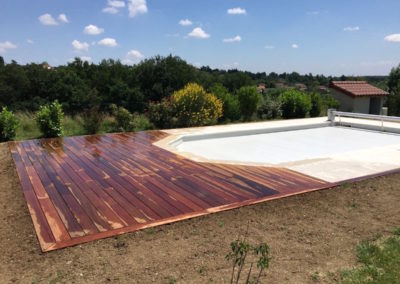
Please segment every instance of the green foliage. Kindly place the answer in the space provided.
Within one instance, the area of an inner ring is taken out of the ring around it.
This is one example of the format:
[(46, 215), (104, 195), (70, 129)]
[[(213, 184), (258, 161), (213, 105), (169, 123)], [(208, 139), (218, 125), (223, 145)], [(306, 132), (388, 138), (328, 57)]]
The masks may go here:
[(88, 134), (95, 134), (99, 132), (100, 131), (103, 120), (103, 115), (100, 111), (99, 107), (98, 106), (94, 106), (89, 109), (83, 112), (82, 116), (83, 120), (83, 128), (85, 129), (85, 133)]
[(257, 91), (256, 87), (252, 87), (248, 86), (249, 87), (242, 87), (238, 90), (237, 95), (240, 105), (241, 112), (245, 119), (249, 120), (257, 110), (259, 104), (261, 99), (261, 96)]
[(177, 125), (181, 127), (188, 127), (206, 125), (214, 124), (222, 115), (222, 111), (223, 103), (214, 95), (206, 92), (201, 86), (195, 83), (190, 83), (180, 90), (175, 92), (172, 97), (172, 104), (177, 121)]
[(213, 93), (216, 97), (222, 101), (223, 105), (223, 115), (221, 118), (222, 121), (234, 121), (240, 119), (241, 115), (240, 110), (240, 105), (237, 97), (230, 94), (227, 88), (226, 88), (221, 84), (217, 83), (219, 84), (214, 84), (211, 88), (211, 93)]
[(63, 121), (64, 136), (74, 136), (87, 134), (87, 133), (84, 127), (84, 121), (81, 115), (75, 115), (73, 116), (65, 115)]
[(261, 102), (257, 112), (259, 118), (264, 119), (274, 119), (279, 118), (282, 114), (281, 108), (281, 104), (280, 100), (271, 98), (268, 94), (261, 99)]
[[(249, 244), (246, 239), (247, 233), (242, 239), (239, 238), (231, 243), (231, 252), (226, 255), (226, 260), (232, 263), (231, 279), (231, 283), (238, 283), (241, 279), (241, 274), (246, 264), (250, 258), (250, 267), (247, 274), (246, 279), (243, 283), (249, 284), (250, 283), (259, 283), (262, 275), (265, 270), (269, 268), (270, 259), (270, 249), (267, 243), (262, 243), (256, 246)], [(256, 263), (256, 267), (259, 271), (251, 280), (253, 272), (254, 262)]]
[(168, 99), (163, 99), (162, 101), (158, 102), (151, 102), (149, 105), (148, 112), (148, 116), (151, 122), (158, 128), (163, 129), (168, 128), (172, 126), (172, 121), (173, 113), (171, 101)]
[(116, 131), (125, 132), (134, 131), (135, 127), (134, 123), (133, 122), (133, 115), (126, 109), (122, 107), (112, 106), (112, 111), (113, 115), (115, 118), (115, 127)]
[(292, 118), (303, 118), (307, 116), (312, 107), (311, 100), (310, 96), (303, 92), (298, 90), (293, 89), (289, 89), (284, 92), (279, 98), (281, 102), (282, 106), (282, 116), (289, 119)]
[(19, 126), (16, 132), (16, 140), (32, 139), (40, 137), (41, 135), (40, 131), (37, 124), (35, 120), (35, 114), (30, 112), (18, 112), (15, 114), (19, 122)]
[(9, 112), (5, 106), (0, 113), (0, 142), (4, 142), (7, 141), (15, 139), (17, 127), (19, 126), (19, 122), (16, 116), (10, 111)]
[(358, 259), (362, 266), (352, 270), (342, 271), (342, 283), (375, 283), (384, 284), (399, 283), (400, 275), (400, 236), (395, 234), (385, 240), (375, 243), (363, 241), (358, 246), (356, 250)]
[(316, 93), (312, 93), (310, 96), (311, 100), (311, 104), (310, 115), (312, 117), (317, 117), (321, 115), (322, 107), (322, 99), (320, 94)]
[(40, 130), (44, 137), (61, 137), (63, 134), (63, 119), (64, 115), (61, 104), (57, 101), (55, 101), (49, 105), (41, 106), (39, 110), (36, 115), (36, 122)]
[(389, 115), (398, 116), (400, 116), (400, 64), (397, 68), (393, 68), (389, 76), (388, 85), (390, 95), (389, 96), (387, 103)]
[(134, 114), (133, 117), (133, 123), (135, 131), (141, 131), (150, 130), (154, 129), (154, 126), (146, 116), (142, 114)]
[(84, 111), (83, 114), (83, 126), (85, 130), (86, 134), (95, 134), (99, 132), (103, 121), (104, 116), (100, 110), (100, 99), (98, 95), (98, 91), (96, 89), (92, 89), (89, 95), (89, 108)]
[(182, 88), (190, 82), (195, 82), (197, 70), (192, 66), (188, 64), (183, 60), (181, 58), (170, 55), (166, 57), (157, 56), (143, 61), (141, 63), (134, 67), (135, 81), (146, 98), (151, 101), (159, 101), (163, 98), (169, 97), (174, 91)]

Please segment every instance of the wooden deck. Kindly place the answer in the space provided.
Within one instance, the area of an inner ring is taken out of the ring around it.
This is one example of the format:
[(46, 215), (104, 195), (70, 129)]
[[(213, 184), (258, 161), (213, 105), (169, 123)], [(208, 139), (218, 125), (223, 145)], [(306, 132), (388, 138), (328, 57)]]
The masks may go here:
[(145, 228), (273, 199), (328, 187), (332, 185), (286, 169), (201, 163), (195, 162), (156, 147), (152, 143), (168, 135), (164, 132), (158, 131), (135, 133), (113, 134), (52, 139), (33, 140), (20, 142), (10, 142), (10, 148), (42, 251), (49, 251)]

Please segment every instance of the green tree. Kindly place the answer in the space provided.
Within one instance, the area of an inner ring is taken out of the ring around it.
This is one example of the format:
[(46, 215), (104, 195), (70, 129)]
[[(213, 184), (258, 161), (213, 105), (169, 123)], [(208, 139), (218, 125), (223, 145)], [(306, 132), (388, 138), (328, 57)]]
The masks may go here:
[(171, 127), (173, 127), (173, 113), (172, 104), (170, 100), (166, 98), (165, 97), (162, 101), (158, 102), (151, 102), (149, 105), (148, 112), (148, 116), (151, 122), (158, 128), (163, 129)]
[(279, 99), (267, 95), (263, 97), (262, 98), (257, 113), (260, 119), (274, 119), (280, 117), (282, 114), (281, 107), (281, 103)]
[(145, 60), (133, 68), (135, 81), (145, 96), (152, 101), (160, 101), (162, 98), (170, 96), (174, 91), (182, 88), (190, 82), (196, 82), (196, 70), (193, 66), (188, 64), (183, 60), (181, 58), (170, 55), (166, 57), (158, 56)]
[(89, 94), (89, 106), (83, 113), (83, 126), (87, 134), (94, 134), (98, 133), (101, 127), (104, 117), (103, 113), (100, 110), (100, 100), (97, 89), (92, 89)]
[(311, 104), (310, 115), (312, 117), (317, 117), (321, 115), (322, 107), (322, 99), (320, 94), (316, 93), (312, 93), (310, 96), (311, 100)]
[(298, 90), (293, 89), (289, 89), (280, 96), (280, 100), (282, 105), (282, 116), (289, 119), (292, 118), (303, 118), (307, 116), (312, 107), (311, 100), (310, 96), (305, 93)]
[(243, 115), (246, 120), (249, 120), (257, 110), (261, 99), (261, 96), (257, 91), (256, 87), (249, 86), (247, 87), (242, 87), (237, 91), (237, 95), (240, 105), (241, 114)]
[(126, 109), (123, 107), (118, 107), (114, 105), (111, 107), (112, 111), (115, 118), (116, 126), (116, 131), (125, 132), (134, 131), (135, 127), (133, 119), (134, 118), (132, 114)]
[(400, 116), (400, 64), (397, 68), (393, 68), (389, 76), (388, 85), (390, 95), (389, 96), (387, 103), (389, 114), (395, 116)]
[(238, 98), (229, 93), (229, 91), (222, 84), (219, 83), (215, 84), (211, 87), (211, 92), (219, 99), (223, 102), (223, 115), (220, 120), (227, 120), (232, 121), (240, 119), (241, 115), (240, 110), (240, 106)]

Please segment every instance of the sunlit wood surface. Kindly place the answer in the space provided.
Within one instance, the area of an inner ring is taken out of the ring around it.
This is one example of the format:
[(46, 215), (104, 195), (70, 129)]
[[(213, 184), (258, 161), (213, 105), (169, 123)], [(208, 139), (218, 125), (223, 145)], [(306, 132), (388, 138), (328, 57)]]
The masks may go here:
[(9, 143), (12, 155), (42, 251), (49, 251), (124, 233), (229, 209), (313, 190), (330, 187), (331, 184), (285, 169), (277, 168), (200, 163), (192, 161), (159, 148), (151, 143), (169, 135), (161, 131), (149, 131), (149, 132), (114, 134), (35, 140)]

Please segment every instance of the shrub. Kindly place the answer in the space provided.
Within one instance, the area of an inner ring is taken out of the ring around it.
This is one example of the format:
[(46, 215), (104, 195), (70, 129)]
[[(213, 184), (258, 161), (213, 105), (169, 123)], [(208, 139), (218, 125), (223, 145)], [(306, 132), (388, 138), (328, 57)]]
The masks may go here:
[(282, 116), (285, 118), (305, 118), (311, 109), (312, 105), (311, 104), (311, 100), (310, 96), (300, 91), (293, 89), (289, 89), (280, 96), (280, 100), (282, 105)]
[(113, 106), (112, 109), (113, 114), (115, 118), (115, 125), (116, 131), (126, 132), (135, 130), (134, 129), (133, 116), (126, 108)]
[(135, 131), (139, 131), (150, 130), (154, 129), (154, 126), (146, 116), (142, 114), (134, 114), (133, 119), (133, 123)]
[(89, 94), (89, 108), (84, 111), (83, 114), (83, 126), (87, 134), (94, 134), (98, 133), (101, 127), (104, 117), (104, 116), (100, 111), (100, 102), (101, 102), (100, 98), (96, 89), (92, 89)]
[(312, 93), (310, 96), (311, 100), (311, 104), (310, 115), (312, 117), (317, 117), (321, 115), (322, 107), (322, 100), (321, 95), (316, 93)]
[(171, 101), (167, 99), (164, 99), (160, 102), (153, 102), (149, 103), (148, 116), (150, 120), (156, 127), (161, 129), (168, 128), (172, 126), (172, 117), (173, 115), (172, 110), (172, 106)]
[(9, 112), (5, 106), (0, 113), (0, 142), (3, 142), (11, 140), (15, 138), (16, 134), (16, 130), (19, 125), (19, 122), (15, 115), (10, 111)]
[(279, 117), (282, 115), (281, 106), (281, 102), (277, 99), (273, 99), (268, 96), (265, 96), (261, 101), (260, 106), (257, 111), (259, 118), (264, 119), (274, 119)]
[(222, 122), (224, 120), (236, 120), (240, 119), (241, 115), (240, 110), (240, 105), (238, 100), (236, 96), (231, 95), (229, 92), (223, 85), (219, 84), (214, 84), (216, 85), (212, 86), (211, 91), (215, 96), (223, 102), (223, 115), (221, 118)]
[(83, 120), (83, 127), (85, 130), (86, 134), (95, 134), (99, 132), (103, 121), (104, 116), (100, 111), (98, 106), (96, 106), (91, 108), (84, 111), (82, 116)]
[(200, 85), (194, 83), (190, 83), (182, 89), (173, 93), (172, 98), (172, 103), (178, 126), (189, 127), (193, 126), (208, 125), (216, 123), (218, 119), (222, 116), (222, 111), (223, 105), (222, 101), (212, 94), (206, 92)]
[(247, 121), (248, 120), (249, 120), (257, 110), (261, 97), (259, 93), (257, 92), (257, 88), (255, 87), (250, 86), (248, 87), (241, 87), (237, 93), (238, 101), (239, 99), (241, 113)]
[(59, 137), (63, 135), (63, 117), (64, 115), (61, 104), (56, 101), (52, 103), (44, 106), (40, 106), (39, 110), (36, 115), (36, 122), (40, 130), (44, 137)]

